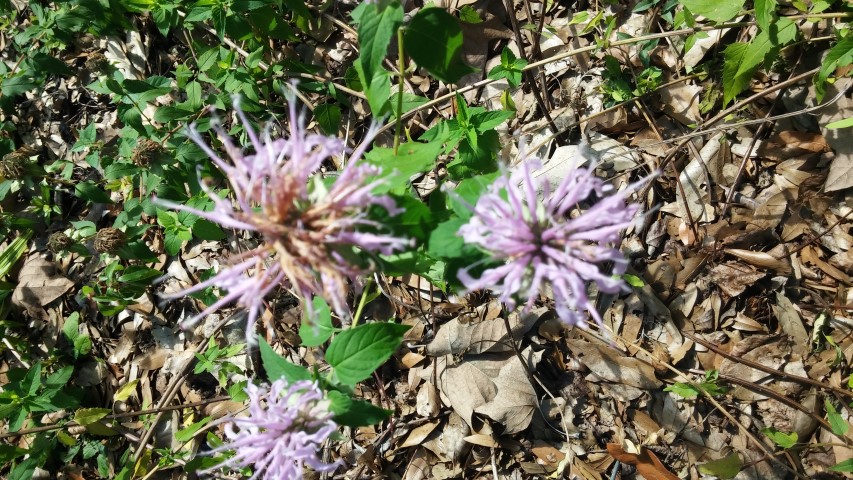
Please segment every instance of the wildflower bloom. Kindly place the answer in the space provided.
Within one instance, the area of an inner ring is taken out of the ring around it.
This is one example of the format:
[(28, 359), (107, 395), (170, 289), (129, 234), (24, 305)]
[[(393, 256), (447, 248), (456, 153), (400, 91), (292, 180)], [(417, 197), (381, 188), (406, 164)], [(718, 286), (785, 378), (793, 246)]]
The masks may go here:
[(341, 139), (305, 132), (303, 115), (297, 115), (295, 101), (289, 101), (289, 137), (271, 139), (268, 132), (259, 137), (235, 102), (235, 109), (254, 148), (254, 154), (245, 154), (219, 126), (214, 126), (229, 158), (228, 162), (220, 157), (191, 126), (190, 136), (226, 175), (230, 183), (236, 205), (203, 187), (216, 207), (208, 212), (162, 200), (158, 203), (167, 207), (192, 213), (224, 227), (258, 232), (264, 239), (260, 246), (232, 257), (228, 266), (215, 276), (175, 295), (182, 296), (213, 286), (226, 289), (228, 294), (185, 323), (187, 327), (213, 311), (233, 302), (248, 309), (247, 340), (254, 343), (254, 326), (263, 307), (263, 298), (282, 285), (304, 299), (307, 308), (311, 309), (311, 296), (318, 295), (328, 300), (335, 312), (344, 319), (350, 317), (346, 299), (349, 282), (357, 282), (359, 276), (368, 272), (353, 260), (357, 252), (389, 254), (408, 245), (409, 241), (381, 233), (381, 226), (367, 218), (367, 209), (376, 204), (394, 215), (400, 212), (390, 197), (371, 193), (383, 181), (373, 180), (380, 172), (379, 168), (358, 161), (378, 129), (372, 128), (364, 142), (352, 152), (346, 165), (338, 171), (335, 180), (329, 184), (317, 172), (324, 161), (347, 150)]
[[(541, 164), (536, 158), (526, 160), (511, 173), (500, 176), (479, 199), (468, 222), (457, 232), (467, 243), (477, 245), (503, 264), (484, 271), (479, 279), (472, 278), (468, 271), (476, 265), (459, 271), (458, 276), (468, 291), (487, 289), (499, 292), (499, 299), (510, 309), (515, 308), (517, 300), (524, 300), (526, 310), (531, 307), (546, 283), (552, 287), (557, 315), (569, 325), (586, 326), (584, 310), (600, 325), (603, 321), (587, 295), (586, 282), (594, 282), (602, 292), (615, 293), (626, 288), (623, 282), (611, 275), (625, 273), (627, 262), (618, 249), (605, 245), (619, 239), (620, 232), (631, 224), (639, 205), (626, 205), (623, 194), (606, 194), (613, 188), (594, 175), (592, 168), (572, 168), (554, 190), (546, 178), (533, 176)], [(570, 210), (587, 200), (591, 206), (574, 218), (569, 218)], [(613, 262), (612, 274), (604, 272), (600, 269), (605, 262)], [(628, 191), (637, 190), (635, 184)]]
[(251, 383), (245, 388), (249, 398), (248, 415), (226, 419), (225, 433), (226, 443), (211, 452), (216, 453), (234, 450), (236, 454), (207, 472), (226, 466), (234, 468), (254, 467), (253, 479), (261, 478), (278, 480), (303, 479), (303, 468), (307, 466), (318, 472), (334, 472), (341, 464), (340, 460), (327, 465), (318, 456), (322, 445), (337, 428), (328, 409), (329, 404), (315, 382), (301, 381), (288, 385), (282, 378), (262, 387)]

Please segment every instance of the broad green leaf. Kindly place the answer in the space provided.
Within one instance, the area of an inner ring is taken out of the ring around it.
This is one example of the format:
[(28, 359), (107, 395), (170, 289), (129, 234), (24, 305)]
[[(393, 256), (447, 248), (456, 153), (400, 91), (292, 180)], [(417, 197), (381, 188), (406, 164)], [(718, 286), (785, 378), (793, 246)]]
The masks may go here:
[(745, 2), (744, 0), (679, 0), (682, 5), (689, 9), (691, 13), (705, 17), (714, 22), (721, 23), (732, 19), (742, 10)]
[(754, 5), (756, 22), (762, 30), (768, 30), (772, 21), (774, 20), (776, 7), (777, 7), (777, 0), (755, 0)]
[(79, 312), (73, 312), (65, 321), (62, 328), (63, 332), (68, 340), (72, 342), (79, 336)]
[(450, 84), (455, 83), (463, 76), (478, 71), (463, 62), (462, 57), (463, 34), (458, 19), (439, 8), (424, 8), (417, 13), (404, 32), (404, 40), (406, 50), (418, 65), (425, 68), (438, 79)]
[(45, 381), (45, 388), (58, 388), (63, 386), (67, 384), (71, 377), (74, 369), (74, 365), (68, 365), (63, 367), (47, 377)]
[(110, 198), (111, 197), (92, 181), (86, 181), (77, 184), (75, 187), (75, 196), (88, 201), (95, 203), (109, 204), (114, 203)]
[(441, 223), (431, 232), (428, 245), (428, 253), (432, 256), (439, 259), (456, 258), (462, 256), (466, 245), (464, 241), (457, 233), (460, 227), (466, 223), (466, 219), (456, 217)]
[(844, 67), (853, 63), (853, 33), (848, 33), (846, 37), (842, 39), (831, 48), (824, 59), (820, 70), (815, 78), (814, 82), (816, 89), (818, 101), (822, 101), (825, 91), (825, 85), (828, 78), (839, 68)]
[(315, 108), (313, 113), (315, 118), (323, 133), (330, 135), (337, 135), (340, 126), (341, 112), (340, 108), (337, 105), (324, 103), (319, 105)]
[(779, 431), (772, 427), (762, 429), (762, 432), (776, 444), (784, 449), (792, 448), (798, 441), (798, 436), (797, 432), (786, 433)]
[(312, 301), (315, 317), (313, 322), (308, 321), (308, 315), (305, 315), (299, 329), (299, 335), (303, 345), (313, 347), (321, 345), (327, 341), (331, 337), (335, 330), (332, 323), (330, 307), (322, 297), (315, 296)]
[(844, 436), (849, 429), (849, 423), (840, 415), (831, 402), (827, 399), (825, 403), (826, 412), (828, 421), (834, 434), (840, 436)]
[(741, 469), (742, 462), (739, 456), (736, 452), (732, 452), (727, 456), (721, 459), (698, 465), (699, 472), (709, 475), (713, 475), (722, 480), (727, 480), (735, 477)]
[(454, 190), (452, 194), (448, 195), (449, 207), (461, 218), (468, 218), (472, 216), (474, 208), (479, 198), (497, 178), (501, 174), (498, 172), (487, 174), (479, 175), (462, 180)]
[[(354, 20), (358, 23), (358, 31), (360, 51), (360, 55), (355, 64), (359, 73), (362, 84), (368, 92), (373, 82), (382, 81), (388, 82), (387, 74), (382, 66), (382, 61), (386, 57), (389, 44), (392, 37), (403, 20), (403, 11), (398, 2), (388, 5), (382, 5), (363, 3), (353, 13)], [(369, 102), (375, 115), (381, 115), (381, 111), (374, 109), (374, 104)], [(384, 100), (388, 99), (387, 95)]]
[(137, 265), (133, 265), (124, 270), (122, 274), (116, 279), (120, 282), (127, 283), (143, 282), (164, 275), (159, 270)]
[(725, 61), (723, 73), (724, 106), (747, 88), (754, 73), (762, 64), (773, 59), (781, 47), (795, 39), (798, 32), (796, 25), (790, 20), (782, 18), (770, 26), (768, 30), (762, 31), (748, 44), (737, 42), (728, 46), (725, 51)]
[(367, 378), (392, 355), (399, 345), (408, 326), (392, 323), (368, 323), (346, 330), (335, 337), (326, 351), (326, 359), (332, 367), (335, 377), (343, 384), (352, 386)]
[(11, 461), (22, 456), (28, 452), (28, 450), (11, 445), (0, 445), (0, 463), (6, 463)]
[(393, 410), (385, 410), (370, 403), (362, 400), (354, 399), (345, 394), (335, 390), (328, 391), (328, 397), (331, 403), (330, 410), (334, 415), (334, 420), (337, 424), (356, 428), (357, 427), (373, 425), (388, 418), (393, 412)]
[(637, 288), (641, 288), (645, 286), (645, 282), (639, 277), (634, 275), (628, 274), (623, 274), (622, 277), (628, 285)]
[(108, 415), (112, 413), (111, 409), (105, 408), (81, 408), (76, 411), (74, 415), (74, 421), (80, 425), (85, 426), (92, 424), (104, 418)]
[(695, 398), (699, 395), (699, 391), (696, 388), (689, 384), (680, 382), (677, 382), (672, 385), (670, 385), (664, 388), (664, 391), (672, 392), (686, 399), (691, 399)]
[(21, 391), (29, 395), (35, 395), (40, 386), (42, 366), (41, 362), (36, 362), (27, 372), (21, 383)]
[(376, 193), (394, 192), (399, 193), (405, 192), (411, 182), (410, 178), (419, 173), (425, 173), (433, 168), (442, 148), (441, 144), (437, 142), (422, 143), (418, 142), (408, 142), (400, 144), (396, 156), (392, 148), (374, 148), (365, 155), (367, 161), (382, 168), (384, 183), (377, 188)]
[(115, 392), (114, 396), (113, 401), (117, 402), (121, 402), (125, 401), (134, 393), (139, 382), (139, 380), (137, 379), (127, 383), (121, 387)]
[(311, 374), (306, 368), (292, 363), (282, 357), (273, 351), (270, 345), (261, 337), (259, 340), (259, 347), (262, 359), (263, 366), (266, 371), (268, 379), (272, 382), (280, 379), (284, 379), (289, 383), (293, 383), (302, 380), (307, 380), (311, 379)]
[(737, 75), (749, 48), (749, 44), (742, 42), (736, 42), (729, 45), (724, 51), (725, 62), (723, 68), (723, 80), (724, 100), (723, 105), (726, 105), (741, 92), (748, 87), (751, 76), (746, 77)]

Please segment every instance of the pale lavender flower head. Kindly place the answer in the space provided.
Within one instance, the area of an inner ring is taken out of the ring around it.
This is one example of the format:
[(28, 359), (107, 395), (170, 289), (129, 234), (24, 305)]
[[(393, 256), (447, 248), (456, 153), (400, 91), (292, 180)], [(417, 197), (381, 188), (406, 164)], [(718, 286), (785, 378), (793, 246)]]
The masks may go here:
[[(620, 231), (630, 226), (640, 206), (624, 202), (625, 195), (636, 190), (638, 183), (629, 187), (626, 193), (612, 193), (612, 187), (594, 175), (593, 168), (570, 168), (566, 176), (553, 191), (550, 182), (543, 176), (536, 178), (533, 173), (542, 165), (538, 159), (530, 158), (516, 166), (513, 172), (500, 176), (479, 199), (468, 222), (457, 232), (467, 243), (476, 245), (503, 264), (484, 271), (478, 280), (468, 272), (478, 264), (458, 271), (458, 277), (468, 291), (488, 289), (499, 293), (499, 299), (510, 309), (515, 308), (518, 301), (523, 302), (526, 310), (531, 307), (546, 284), (551, 284), (557, 315), (569, 325), (586, 326), (586, 311), (601, 326), (602, 319), (587, 294), (587, 282), (594, 282), (601, 292), (616, 293), (627, 288), (623, 281), (613, 276), (625, 273), (628, 263), (618, 249), (606, 244), (619, 240)], [(571, 212), (583, 202), (590, 206), (572, 218)], [(601, 267), (607, 262), (612, 262), (612, 273), (603, 272)]]
[(235, 109), (251, 142), (255, 153), (244, 153), (219, 126), (214, 127), (230, 159), (222, 159), (191, 126), (190, 136), (228, 177), (235, 201), (221, 198), (214, 192), (206, 190), (216, 208), (207, 212), (163, 200), (157, 202), (166, 207), (189, 212), (228, 228), (258, 232), (264, 238), (260, 246), (230, 258), (229, 265), (214, 277), (172, 296), (179, 297), (213, 286), (228, 289), (225, 296), (185, 323), (185, 327), (193, 324), (206, 315), (233, 302), (248, 309), (247, 340), (254, 344), (254, 326), (263, 307), (263, 298), (281, 285), (303, 299), (311, 315), (312, 296), (318, 295), (326, 299), (339, 316), (347, 319), (350, 315), (346, 301), (349, 284), (367, 272), (352, 260), (353, 251), (388, 254), (406, 247), (410, 241), (383, 233), (382, 226), (368, 219), (367, 210), (377, 204), (393, 215), (401, 212), (390, 197), (372, 193), (383, 182), (377, 179), (380, 168), (358, 161), (379, 129), (375, 124), (360, 146), (351, 153), (345, 166), (338, 170), (331, 185), (317, 173), (324, 161), (347, 150), (341, 139), (305, 132), (304, 116), (297, 114), (295, 99), (291, 98), (289, 104), (289, 136), (272, 140), (266, 130), (261, 137), (252, 128), (235, 99)]
[(323, 444), (337, 428), (329, 408), (329, 403), (315, 382), (299, 381), (289, 385), (282, 378), (268, 385), (249, 384), (245, 389), (249, 398), (248, 415), (224, 419), (226, 443), (210, 452), (217, 453), (234, 450), (236, 454), (207, 472), (226, 466), (234, 468), (252, 467), (255, 473), (250, 479), (281, 480), (302, 479), (304, 466), (319, 472), (333, 472), (343, 464), (340, 460), (330, 464), (324, 463), (319, 457)]

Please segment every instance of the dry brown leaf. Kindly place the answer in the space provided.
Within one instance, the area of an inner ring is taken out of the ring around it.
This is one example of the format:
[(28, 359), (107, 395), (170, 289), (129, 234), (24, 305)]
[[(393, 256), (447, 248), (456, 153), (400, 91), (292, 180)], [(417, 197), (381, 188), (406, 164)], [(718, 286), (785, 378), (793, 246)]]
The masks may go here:
[(34, 254), (27, 257), (18, 275), (18, 281), (12, 295), (12, 304), (18, 307), (30, 311), (38, 311), (67, 292), (74, 286), (74, 282), (58, 274), (55, 265), (40, 254)]
[(635, 358), (625, 356), (619, 352), (607, 346), (599, 345), (581, 340), (568, 340), (569, 349), (576, 355), (580, 355), (580, 361), (597, 376), (607, 381), (643, 389), (658, 389), (662, 384), (655, 376), (654, 368), (650, 365)]
[(739, 249), (729, 249), (724, 249), (725, 252), (741, 259), (752, 265), (773, 270), (780, 274), (790, 274), (792, 270), (788, 261), (778, 259), (766, 252), (757, 252), (749, 250)]
[[(827, 107), (820, 110), (818, 116), (818, 123), (827, 142), (832, 148), (834, 153), (824, 188), (826, 192), (842, 190), (853, 186), (853, 137), (848, 129), (825, 129), (826, 124), (850, 117), (853, 110), (853, 100), (846, 95), (842, 95), (836, 102), (831, 102)], [(840, 78), (835, 84), (827, 86), (826, 98), (832, 98), (839, 92), (850, 89), (853, 79), (849, 78)]]
[(627, 453), (620, 444), (610, 443), (606, 445), (608, 453), (617, 460), (623, 463), (636, 466), (638, 473), (648, 480), (680, 480), (679, 477), (670, 472), (662, 463), (653, 452), (646, 448), (642, 448), (640, 454)]
[(802, 260), (807, 263), (818, 267), (825, 273), (836, 280), (843, 283), (849, 287), (853, 283), (853, 279), (837, 268), (822, 259), (819, 251), (814, 246), (808, 246), (801, 251)]
[(709, 273), (709, 277), (711, 281), (727, 294), (732, 297), (736, 297), (745, 291), (747, 287), (752, 285), (759, 280), (765, 277), (766, 273), (755, 271), (743, 264), (732, 262), (715, 266)]
[[(791, 398), (804, 388), (799, 384), (794, 382), (787, 382), (765, 372), (751, 368), (737, 360), (745, 359), (772, 369), (803, 377), (808, 377), (803, 362), (794, 352), (793, 343), (788, 335), (751, 335), (737, 343), (731, 352), (734, 359), (725, 358), (721, 363), (719, 369), (721, 375), (726, 375), (765, 386), (785, 396)], [(763, 400), (768, 397), (739, 386), (731, 391), (734, 397), (744, 401), (752, 401)]]
[(771, 307), (783, 332), (790, 336), (793, 340), (793, 350), (804, 358), (808, 353), (810, 342), (809, 336), (806, 330), (801, 317), (799, 308), (795, 305), (781, 292), (776, 292), (776, 302)]
[[(507, 340), (506, 324), (503, 318), (496, 318), (477, 323), (465, 323), (459, 318), (454, 318), (440, 327), (433, 340), (427, 346), (425, 350), (428, 355), (435, 356), (463, 354), (476, 354), (488, 352), (500, 352), (512, 350), (512, 346)], [(542, 308), (523, 315), (514, 312), (509, 315), (508, 319), (513, 336), (517, 340), (533, 326), (537, 320), (548, 309)]]
[(407, 435), (404, 441), (400, 444), (398, 448), (406, 448), (412, 446), (421, 445), (434, 430), (439, 425), (439, 421), (431, 421), (412, 429)]

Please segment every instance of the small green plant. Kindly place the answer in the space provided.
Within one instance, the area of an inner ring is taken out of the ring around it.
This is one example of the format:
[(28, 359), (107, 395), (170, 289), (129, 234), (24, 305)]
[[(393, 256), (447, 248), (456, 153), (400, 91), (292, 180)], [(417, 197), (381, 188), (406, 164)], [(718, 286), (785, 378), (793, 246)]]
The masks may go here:
[(725, 394), (729, 389), (724, 386), (718, 385), (719, 373), (717, 370), (705, 371), (705, 378), (700, 382), (695, 385), (686, 383), (678, 382), (668, 386), (664, 390), (674, 393), (686, 399), (692, 399), (696, 398), (703, 392), (713, 396), (717, 396)]

